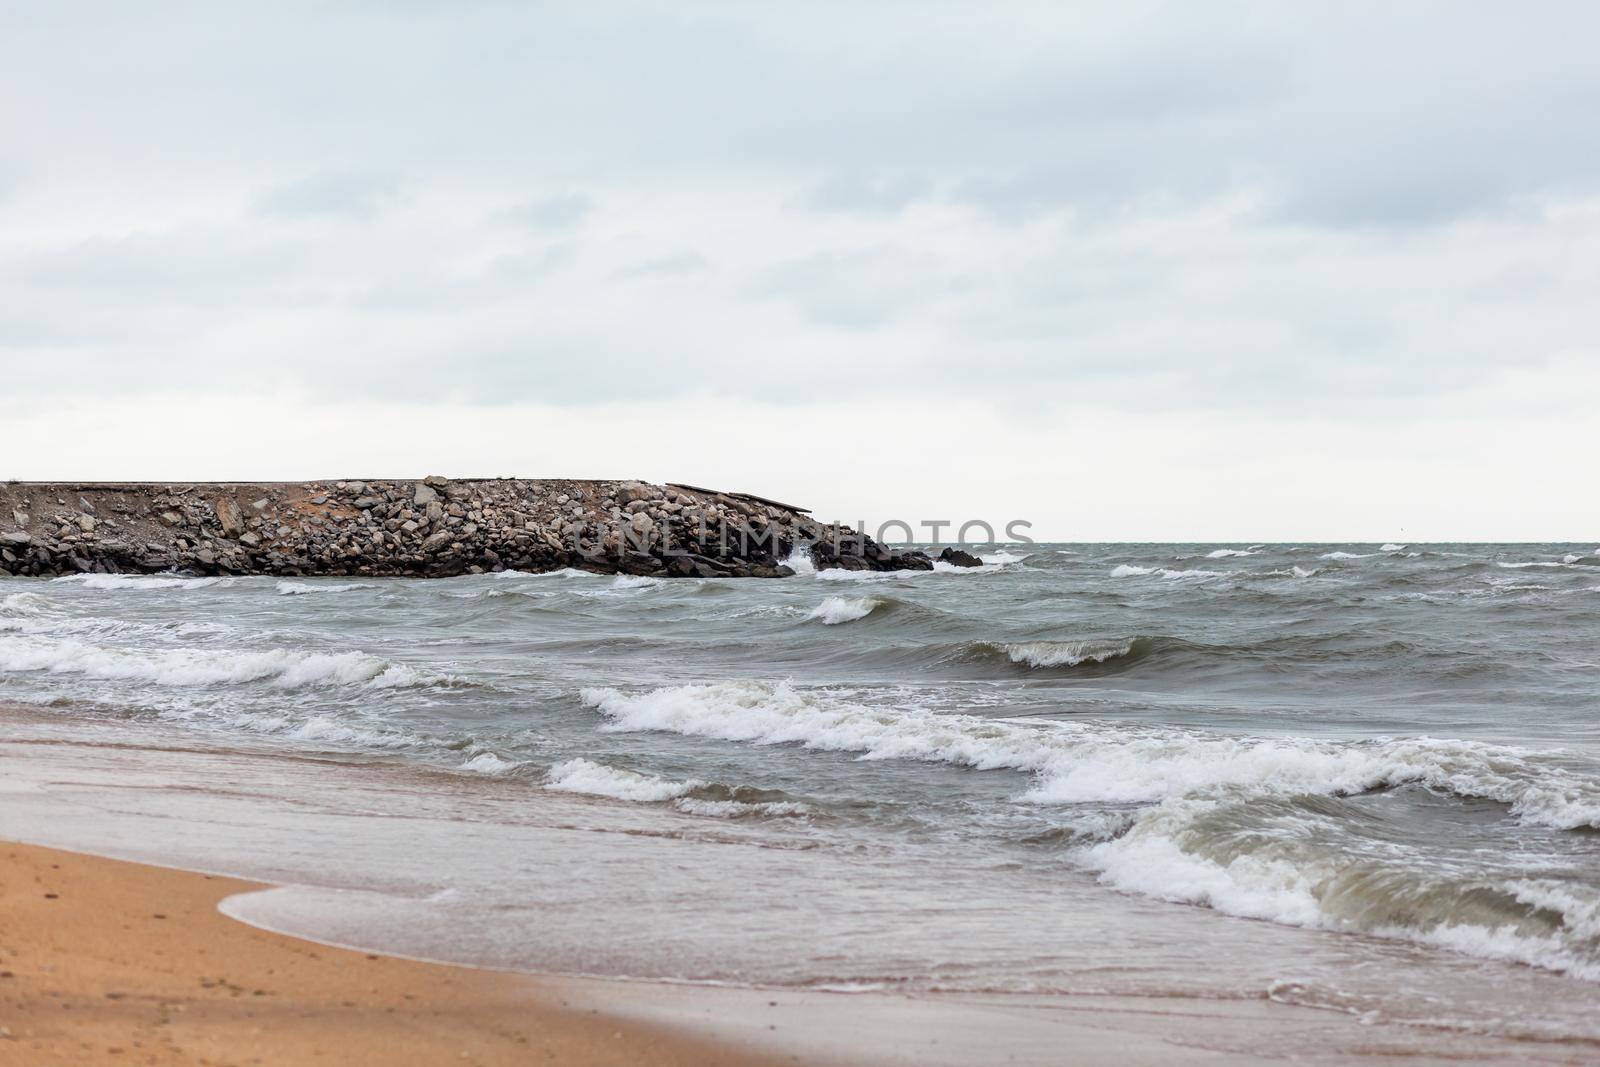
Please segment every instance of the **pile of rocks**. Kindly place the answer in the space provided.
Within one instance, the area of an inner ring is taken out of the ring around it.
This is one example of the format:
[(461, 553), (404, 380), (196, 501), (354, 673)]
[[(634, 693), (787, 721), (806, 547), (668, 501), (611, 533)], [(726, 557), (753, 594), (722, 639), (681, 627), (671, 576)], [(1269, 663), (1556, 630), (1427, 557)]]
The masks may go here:
[(621, 481), (489, 479), (455, 480), (434, 476), (417, 481), (361, 480), (304, 483), (114, 484), (0, 483), (0, 574), (49, 575), (91, 572), (177, 572), (207, 575), (446, 576), (512, 569), (536, 572), (571, 567), (597, 572), (669, 576), (781, 577), (795, 573), (784, 561), (809, 556), (816, 566), (874, 570), (929, 569), (933, 564), (924, 553), (895, 551), (841, 525), (820, 523), (800, 508), (745, 494), (722, 493), (693, 486)]

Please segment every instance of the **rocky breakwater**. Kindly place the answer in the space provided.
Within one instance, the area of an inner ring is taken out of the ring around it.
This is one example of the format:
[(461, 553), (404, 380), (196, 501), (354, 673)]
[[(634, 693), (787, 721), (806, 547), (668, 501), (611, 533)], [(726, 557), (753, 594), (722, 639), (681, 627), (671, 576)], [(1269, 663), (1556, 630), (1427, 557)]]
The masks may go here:
[(795, 573), (789, 562), (858, 570), (930, 569), (934, 563), (922, 552), (893, 550), (848, 527), (816, 521), (806, 510), (746, 494), (632, 481), (486, 479), (456, 480), (432, 476), (421, 480), (354, 480), (300, 483), (0, 483), (0, 574), (41, 576), (80, 573), (181, 573), (219, 575), (440, 577), (512, 569), (537, 572), (569, 567), (604, 573), (693, 577), (782, 577)]

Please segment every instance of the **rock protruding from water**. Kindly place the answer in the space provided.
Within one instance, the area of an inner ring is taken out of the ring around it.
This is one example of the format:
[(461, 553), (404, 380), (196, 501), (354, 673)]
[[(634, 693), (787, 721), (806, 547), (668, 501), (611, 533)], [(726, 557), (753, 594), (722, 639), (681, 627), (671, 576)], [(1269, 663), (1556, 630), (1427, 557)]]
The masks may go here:
[(512, 569), (538, 572), (570, 567), (603, 573), (707, 577), (780, 577), (795, 573), (785, 561), (809, 558), (813, 566), (863, 570), (932, 569), (922, 552), (894, 550), (844, 525), (821, 523), (804, 510), (746, 494), (628, 481), (485, 479), (455, 480), (432, 475), (426, 479), (281, 483), (0, 483), (0, 574), (40, 576), (91, 572), (438, 577)]

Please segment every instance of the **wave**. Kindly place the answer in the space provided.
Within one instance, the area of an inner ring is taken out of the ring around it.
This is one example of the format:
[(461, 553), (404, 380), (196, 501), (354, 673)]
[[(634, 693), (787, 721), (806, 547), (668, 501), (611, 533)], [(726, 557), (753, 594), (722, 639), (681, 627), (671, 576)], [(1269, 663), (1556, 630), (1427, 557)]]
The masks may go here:
[(1137, 649), (1144, 650), (1149, 644), (1136, 638), (1120, 642), (1068, 641), (1035, 641), (1012, 643), (977, 642), (972, 647), (981, 653), (992, 652), (1002, 654), (1012, 663), (1036, 669), (1075, 667), (1087, 663), (1100, 664), (1134, 655)]
[(556, 791), (608, 797), (626, 801), (651, 803), (667, 801), (681, 796), (702, 783), (696, 780), (674, 782), (649, 775), (608, 766), (580, 758), (575, 758), (554, 766), (550, 769), (545, 788)]
[(1024, 799), (1034, 803), (1150, 802), (1222, 789), (1246, 789), (1289, 794), (1346, 795), (1414, 783), (1459, 796), (1502, 802), (1520, 820), (1565, 829), (1600, 828), (1600, 783), (1517, 751), (1476, 742), (1427, 739), (1353, 742), (1237, 737), (1188, 730), (1102, 723), (986, 718), (907, 707), (866, 705), (784, 684), (742, 681), (668, 687), (632, 694), (612, 688), (584, 688), (580, 699), (606, 717), (608, 732), (660, 731), (760, 744), (796, 744), (815, 749), (856, 752), (869, 759), (906, 759), (1027, 772), (1036, 776)]
[(1259, 549), (1255, 548), (1245, 549), (1219, 548), (1207, 553), (1205, 558), (1216, 559), (1252, 556), (1258, 554)]
[(332, 686), (360, 686), (377, 689), (459, 684), (445, 675), (427, 675), (413, 668), (358, 652), (328, 653), (285, 650), (247, 651), (187, 648), (127, 649), (100, 646), (79, 641), (0, 635), (0, 670), (65, 674), (177, 687), (231, 685), (259, 682), (286, 689)]
[(649, 576), (633, 575), (618, 575), (611, 584), (611, 588), (615, 590), (643, 589), (657, 586), (663, 583), (663, 579)]
[(493, 752), (485, 751), (471, 757), (460, 764), (459, 769), (474, 773), (495, 776), (504, 776), (526, 765), (524, 761), (506, 760)]
[(1404, 544), (1390, 543), (1386, 543), (1381, 546), (1380, 551), (1387, 553), (1401, 552), (1405, 550), (1408, 546)]
[(1345, 551), (1334, 551), (1320, 555), (1319, 559), (1334, 561), (1345, 561), (1371, 558), (1381, 553), (1353, 553)]
[(886, 602), (875, 598), (861, 597), (828, 596), (806, 618), (820, 621), (825, 625), (838, 625), (863, 619)]
[(808, 545), (797, 542), (786, 557), (781, 561), (782, 565), (790, 567), (797, 576), (816, 576), (818, 572)]
[(344, 592), (358, 589), (360, 586), (347, 583), (341, 584), (322, 582), (312, 582), (280, 581), (274, 586), (277, 594), (286, 596)]
[(105, 574), (71, 575), (52, 579), (53, 583), (63, 583), (78, 584), (87, 589), (126, 591), (151, 591), (167, 589), (194, 589), (205, 588), (231, 582), (231, 579), (216, 577), (188, 577), (165, 575), (124, 574)]
[(1281, 817), (1289, 805), (1280, 803), (1280, 812), (1249, 819), (1243, 805), (1207, 800), (1171, 800), (1143, 812), (1125, 833), (1080, 849), (1075, 857), (1113, 887), (1164, 900), (1205, 906), (1230, 914), (1295, 926), (1366, 934), (1433, 945), (1483, 958), (1514, 961), (1600, 981), (1600, 895), (1589, 887), (1478, 872), (1460, 876), (1448, 868), (1411, 863), (1387, 841), (1350, 840), (1343, 828), (1304, 810), (1297, 819)]
[(1496, 801), (1520, 822), (1567, 830), (1600, 827), (1600, 780), (1573, 773), (1545, 756), (1483, 743), (1423, 738), (1351, 741), (1228, 736), (1178, 728), (1099, 722), (1052, 722), (936, 713), (921, 708), (868, 705), (782, 683), (727, 682), (627, 693), (614, 689), (584, 689), (582, 700), (604, 716), (606, 731), (660, 731), (759, 745), (793, 744), (817, 750), (855, 753), (865, 760), (910, 760), (1029, 774), (1032, 784), (1018, 799), (1032, 804), (1085, 806), (1088, 818), (1060, 840), (1076, 859), (1118, 889), (1280, 923), (1401, 938), (1600, 979), (1600, 897), (1587, 887), (1551, 882), (1537, 889), (1487, 885), (1481, 871), (1456, 876), (1452, 865), (1418, 863), (1348, 805), (1373, 790), (1422, 788), (1439, 795)]
[(1129, 564), (1120, 564), (1111, 571), (1110, 576), (1116, 578), (1155, 575), (1167, 580), (1201, 579), (1225, 576), (1225, 572), (1197, 569), (1177, 569), (1148, 567)]
[(778, 795), (766, 791), (724, 787), (696, 779), (675, 781), (648, 774), (614, 767), (582, 758), (575, 758), (550, 767), (544, 788), (556, 791), (609, 798), (628, 802), (653, 804), (671, 802), (673, 807), (686, 814), (722, 818), (735, 818), (753, 815), (787, 816), (809, 814), (804, 804), (768, 798)]

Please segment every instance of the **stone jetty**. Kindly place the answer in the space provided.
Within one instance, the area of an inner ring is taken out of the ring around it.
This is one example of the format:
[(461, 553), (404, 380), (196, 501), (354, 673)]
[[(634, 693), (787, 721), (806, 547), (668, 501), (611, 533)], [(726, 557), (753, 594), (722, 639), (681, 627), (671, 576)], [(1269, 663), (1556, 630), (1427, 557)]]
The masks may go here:
[(596, 480), (456, 479), (433, 476), (418, 480), (356, 479), (294, 483), (70, 483), (0, 482), (0, 575), (37, 576), (82, 573), (176, 573), (214, 575), (441, 577), (512, 569), (535, 572), (571, 567), (601, 573), (689, 577), (782, 577), (795, 573), (791, 564), (862, 570), (932, 569), (933, 562), (922, 552), (893, 550), (848, 527), (816, 520), (807, 510), (744, 493), (721, 492), (688, 485)]

